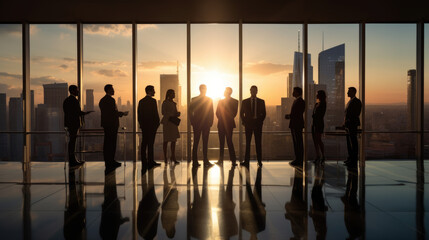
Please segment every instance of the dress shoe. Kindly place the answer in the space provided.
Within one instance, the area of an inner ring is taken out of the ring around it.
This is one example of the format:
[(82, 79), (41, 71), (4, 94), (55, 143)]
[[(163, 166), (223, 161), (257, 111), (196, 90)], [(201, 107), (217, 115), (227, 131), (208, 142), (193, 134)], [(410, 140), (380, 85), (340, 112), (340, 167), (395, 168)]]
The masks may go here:
[(219, 166), (223, 166), (223, 161), (217, 161), (215, 164)]
[(149, 163), (148, 166), (149, 169), (161, 166), (161, 164), (154, 161), (154, 162)]
[(115, 168), (120, 167), (122, 164), (120, 162), (114, 161), (110, 164), (110, 165)]
[(236, 161), (232, 161), (231, 166), (236, 167), (234, 166), (238, 166), (237, 165)]
[(248, 168), (249, 168), (249, 162), (245, 161), (243, 162), (241, 162), (240, 165), (241, 166)]
[(258, 167), (262, 167), (263, 166), (262, 162), (258, 162)]
[(209, 168), (213, 167), (215, 165), (213, 164), (208, 161), (204, 163), (204, 167)]
[(170, 162), (176, 164), (180, 164), (180, 161), (177, 161), (176, 158), (172, 158), (171, 157)]
[(295, 167), (302, 167), (303, 166), (303, 162), (301, 161), (293, 160), (295, 161), (289, 162), (289, 164), (290, 166)]
[(75, 167), (80, 166), (84, 163), (83, 162), (79, 162), (76, 160), (72, 160), (74, 161), (69, 161), (69, 167)]
[(196, 167), (196, 168), (201, 166), (201, 164), (197, 162), (195, 162), (191, 165), (194, 167)]

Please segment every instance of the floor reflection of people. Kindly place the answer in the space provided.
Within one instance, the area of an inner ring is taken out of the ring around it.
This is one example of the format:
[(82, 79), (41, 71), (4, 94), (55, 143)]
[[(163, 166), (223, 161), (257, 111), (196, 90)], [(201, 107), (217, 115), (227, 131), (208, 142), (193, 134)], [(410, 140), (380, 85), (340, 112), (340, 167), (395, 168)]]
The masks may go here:
[(83, 168), (73, 169), (69, 169), (69, 183), (68, 187), (69, 193), (67, 201), (68, 203), (66, 209), (64, 213), (64, 227), (63, 231), (65, 239), (86, 239), (86, 210), (84, 202), (84, 190), (82, 182), (78, 181), (78, 184), (76, 184), (76, 177), (75, 172), (79, 171), (78, 175), (83, 173)]
[(102, 214), (101, 219), (100, 230), (99, 230), (101, 238), (106, 239), (117, 239), (118, 234), (120, 225), (130, 220), (127, 217), (123, 218), (121, 213), (120, 200), (118, 199), (116, 181), (116, 171), (114, 170), (109, 173), (105, 175), (104, 192), (104, 201), (102, 205)]
[(225, 190), (224, 181), (223, 167), (221, 167), (221, 177), (219, 187), (219, 207), (220, 211), (219, 218), (219, 223), (220, 239), (228, 239), (238, 234), (238, 226), (237, 219), (235, 215), (234, 210), (236, 205), (233, 201), (233, 193), (232, 195), (233, 181), (235, 168), (233, 165), (229, 171), (226, 189)]
[(175, 171), (175, 165), (170, 166), (170, 176), (171, 182), (168, 181), (167, 165), (165, 165), (163, 176), (164, 181), (163, 200), (161, 216), (161, 221), (162, 225), (165, 230), (168, 237), (173, 239), (176, 231), (175, 226), (177, 219), (179, 209), (179, 205), (178, 200), (179, 193), (176, 186)]
[(190, 213), (188, 214), (189, 222), (188, 230), (191, 236), (198, 239), (206, 239), (210, 238), (211, 234), (212, 225), (211, 216), (211, 206), (209, 201), (208, 190), (208, 168), (203, 168), (203, 181), (202, 192), (200, 196), (198, 185), (197, 168), (193, 166), (192, 170), (193, 190), (194, 200), (191, 206)]
[(142, 199), (139, 204), (138, 210), (137, 223), (139, 235), (145, 239), (153, 239), (156, 237), (157, 233), (159, 214), (159, 210), (160, 204), (157, 198), (155, 190), (154, 181), (154, 169), (147, 170), (143, 169), (141, 178), (142, 184)]
[(357, 198), (358, 182), (358, 173), (357, 168), (347, 168), (348, 173), (346, 191), (344, 196), (340, 198), (344, 204), (344, 219), (345, 225), (350, 236), (346, 239), (356, 239), (363, 235), (365, 223), (361, 213), (361, 209)]
[(291, 198), (290, 201), (285, 204), (285, 208), (286, 212), (285, 217), (290, 221), (293, 234), (294, 234), (294, 238), (290, 239), (300, 239), (306, 237), (306, 205), (303, 194), (303, 177), (302, 170), (295, 168), (294, 179)]
[(255, 181), (253, 193), (251, 188), (250, 177), (249, 169), (243, 167), (246, 177), (246, 188), (245, 201), (241, 202), (240, 209), (240, 219), (242, 224), (242, 228), (250, 233), (251, 233), (251, 239), (257, 239), (257, 233), (265, 230), (266, 222), (266, 216), (265, 203), (262, 202), (262, 189), (261, 185), (262, 175), (262, 168), (258, 166), (257, 175)]
[(316, 239), (326, 239), (327, 228), (326, 219), (326, 212), (328, 209), (325, 204), (325, 200), (322, 189), (324, 184), (324, 164), (315, 164), (315, 172), (314, 177), (315, 175), (313, 186), (311, 193), (312, 204), (310, 208), (309, 216), (313, 219), (313, 223), (315, 230), (317, 234)]

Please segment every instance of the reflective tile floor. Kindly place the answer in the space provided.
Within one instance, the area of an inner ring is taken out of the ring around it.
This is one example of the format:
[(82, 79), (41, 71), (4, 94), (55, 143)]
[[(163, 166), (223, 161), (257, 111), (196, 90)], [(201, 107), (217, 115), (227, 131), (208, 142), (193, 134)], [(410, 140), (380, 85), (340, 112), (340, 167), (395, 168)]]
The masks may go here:
[[(368, 161), (362, 170), (348, 169), (336, 162), (329, 162), (322, 166), (308, 164), (304, 172), (290, 167), (287, 161), (267, 162), (260, 169), (253, 161), (249, 169), (242, 167), (232, 168), (228, 161), (221, 167), (191, 169), (186, 163), (175, 166), (164, 166), (142, 172), (140, 164), (129, 162), (110, 174), (104, 175), (104, 162), (88, 162), (82, 167), (72, 170), (64, 169), (64, 163), (32, 163), (28, 164), (0, 162), (0, 239), (172, 239), (368, 239), (429, 239), (429, 171), (417, 171), (415, 161)], [(428, 161), (425, 169), (429, 169)]]

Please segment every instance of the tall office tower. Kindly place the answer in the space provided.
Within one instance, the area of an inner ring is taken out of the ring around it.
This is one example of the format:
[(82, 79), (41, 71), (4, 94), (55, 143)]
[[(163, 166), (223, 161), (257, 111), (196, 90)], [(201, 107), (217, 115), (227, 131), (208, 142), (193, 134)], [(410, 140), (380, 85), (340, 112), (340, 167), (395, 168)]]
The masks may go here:
[(293, 87), (292, 88), (293, 78), (293, 73), (289, 73), (288, 75), (287, 84), (287, 97), (292, 97)]
[[(23, 131), (23, 111), (22, 98), (18, 97), (11, 97), (9, 100), (9, 131)], [(10, 145), (9, 152), (10, 152), (9, 156), (11, 161), (23, 161), (23, 134), (10, 134)]]
[[(294, 87), (301, 87), (302, 89), (303, 79), (303, 53), (299, 52), (294, 52), (293, 76), (292, 86), (292, 91)], [(308, 57), (308, 63), (307, 61), (308, 69), (308, 83), (312, 83), (313, 81), (313, 68), (311, 64), (311, 54), (308, 54), (307, 59)]]
[(160, 97), (160, 102), (161, 104), (164, 100), (168, 89), (172, 89), (175, 91), (176, 95), (175, 100), (177, 104), (178, 109), (181, 105), (181, 91), (179, 91), (179, 81), (178, 74), (161, 74), (160, 77), (160, 92), (161, 90)]
[(330, 48), (319, 53), (319, 84), (326, 85), (327, 105), (327, 109), (325, 117), (325, 125), (327, 129), (333, 130), (337, 126), (342, 125), (344, 117), (345, 99), (344, 89), (345, 83), (345, 44), (340, 44), (340, 45)]
[[(7, 131), (7, 124), (6, 105), (6, 94), (4, 93), (0, 93), (0, 131)], [(0, 133), (0, 161), (3, 161), (7, 159), (8, 155), (8, 135), (4, 133)]]
[(118, 98), (117, 104), (118, 108), (122, 107), (122, 99), (123, 98), (119, 97)]
[(414, 69), (410, 69), (412, 70), (408, 70), (407, 79), (407, 114), (408, 130), (416, 130), (416, 122), (417, 104), (418, 100), (417, 99), (417, 89), (416, 70)]
[(92, 89), (87, 89), (86, 92), (86, 111), (94, 111), (94, 90)]
[(44, 104), (48, 106), (46, 107), (61, 108), (62, 110), (62, 105), (64, 100), (68, 97), (68, 84), (66, 83), (54, 83), (52, 84), (45, 84), (43, 85), (44, 91)]
[(290, 114), (291, 108), (295, 98), (291, 97), (286, 97), (288, 98), (281, 98), (281, 115), (282, 117), (280, 123), (281, 123), (280, 125), (281, 131), (288, 131), (289, 129), (289, 123), (290, 121), (285, 119), (284, 117), (286, 114)]

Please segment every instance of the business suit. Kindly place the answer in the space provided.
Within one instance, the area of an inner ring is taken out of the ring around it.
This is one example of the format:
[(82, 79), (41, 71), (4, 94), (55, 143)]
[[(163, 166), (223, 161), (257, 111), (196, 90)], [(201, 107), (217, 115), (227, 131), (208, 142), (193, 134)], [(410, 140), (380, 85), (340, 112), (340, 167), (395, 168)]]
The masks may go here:
[(223, 162), (224, 155), (224, 151), (225, 139), (226, 138), (227, 143), (230, 156), (230, 160), (234, 163), (236, 162), (236, 158), (235, 151), (232, 139), (233, 129), (236, 127), (235, 120), (234, 120), (237, 114), (238, 108), (238, 100), (231, 98), (226, 98), (219, 101), (216, 112), (216, 115), (218, 119), (218, 131), (220, 147), (220, 153), (219, 162)]
[(291, 110), (290, 114), (290, 118), (289, 129), (290, 127), (294, 146), (295, 160), (298, 164), (303, 162), (303, 142), (302, 131), (304, 127), (304, 121), (303, 114), (305, 110), (305, 101), (301, 98), (303, 97), (299, 97), (294, 100)]
[[(258, 163), (261, 163), (262, 159), (262, 149), (261, 145), (262, 135), (262, 130), (263, 122), (266, 116), (266, 109), (264, 100), (257, 98), (248, 98), (243, 100), (241, 109), (240, 114), (242, 121), (242, 123), (245, 127), (246, 140), (245, 163), (249, 163), (250, 157), (250, 147), (252, 135), (253, 133), (255, 137), (255, 141), (257, 157)], [(255, 110), (253, 106), (257, 106)]]
[(189, 114), (190, 120), (193, 127), (194, 133), (194, 139), (192, 155), (193, 162), (196, 166), (198, 163), (198, 159), (197, 154), (198, 150), (198, 146), (201, 135), (202, 135), (203, 145), (203, 151), (204, 163), (207, 164), (209, 163), (207, 155), (208, 147), (208, 141), (210, 130), (210, 128), (213, 124), (214, 115), (213, 104), (212, 99), (208, 97), (200, 95), (196, 97), (192, 98), (190, 105)]
[(349, 100), (349, 101), (345, 110), (345, 120), (344, 125), (348, 133), (346, 137), (347, 137), (348, 160), (350, 164), (356, 164), (358, 159), (358, 152), (359, 150), (357, 136), (357, 127), (360, 126), (360, 121), (359, 117), (361, 112), (362, 103), (358, 98), (354, 97)]
[(107, 94), (99, 101), (99, 107), (101, 111), (101, 125), (104, 130), (104, 138), (103, 151), (104, 159), (106, 167), (110, 166), (114, 163), (114, 159), (116, 151), (117, 134), (119, 126), (119, 117), (121, 117), (125, 114), (123, 112), (119, 112), (117, 108), (115, 99)]
[[(140, 125), (142, 132), (141, 155), (142, 165), (146, 167), (153, 165), (155, 163), (154, 158), (154, 143), (156, 135), (156, 132), (160, 124), (160, 120), (158, 112), (157, 104), (155, 99), (149, 96), (146, 96), (139, 101), (138, 108), (138, 121)], [(147, 150), (147, 156), (146, 153), (146, 148)]]
[(75, 155), (75, 146), (77, 137), (77, 133), (82, 124), (82, 118), (85, 112), (81, 111), (79, 102), (75, 96), (71, 95), (65, 99), (63, 103), (64, 119), (64, 126), (66, 127), (69, 134), (68, 152), (69, 156), (69, 163), (73, 163), (76, 162)]

